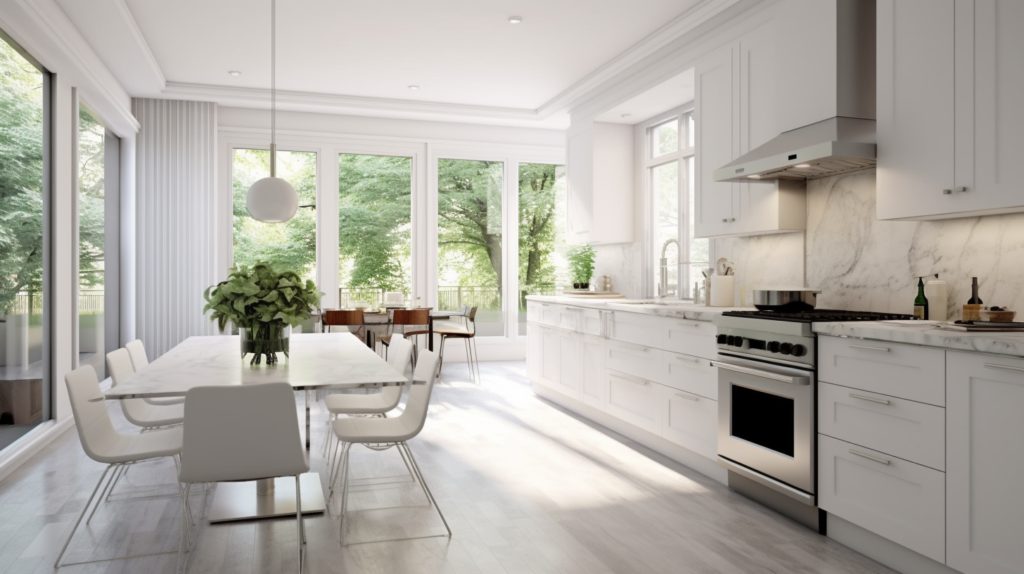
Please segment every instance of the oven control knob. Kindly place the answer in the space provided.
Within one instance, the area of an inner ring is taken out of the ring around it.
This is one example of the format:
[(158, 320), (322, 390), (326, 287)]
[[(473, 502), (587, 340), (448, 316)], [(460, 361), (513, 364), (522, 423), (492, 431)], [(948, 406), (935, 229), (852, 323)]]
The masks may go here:
[(795, 344), (797, 345), (793, 345), (791, 353), (795, 357), (800, 357), (805, 355), (807, 351), (806, 347), (800, 344)]
[(782, 343), (780, 347), (780, 353), (784, 355), (790, 355), (793, 349), (793, 345), (790, 343)]
[(767, 350), (773, 353), (778, 353), (780, 350), (780, 343), (776, 341), (772, 341), (767, 344)]
[(728, 338), (726, 335), (722, 334), (717, 336), (717, 343), (721, 345), (727, 344)]
[(738, 347), (742, 347), (744, 339), (742, 337), (738, 336), (731, 342), (731, 346)]

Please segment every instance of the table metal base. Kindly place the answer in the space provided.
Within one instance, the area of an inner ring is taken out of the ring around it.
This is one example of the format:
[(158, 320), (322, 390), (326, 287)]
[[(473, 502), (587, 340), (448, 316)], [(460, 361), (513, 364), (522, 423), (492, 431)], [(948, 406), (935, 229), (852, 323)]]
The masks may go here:
[[(294, 516), (296, 512), (295, 497), (295, 482), (293, 477), (281, 477), (274, 479), (247, 482), (217, 483), (209, 516), (209, 522), (214, 523), (288, 516)], [(302, 511), (304, 515), (322, 513), (327, 509), (318, 473), (306, 473), (301, 476)]]

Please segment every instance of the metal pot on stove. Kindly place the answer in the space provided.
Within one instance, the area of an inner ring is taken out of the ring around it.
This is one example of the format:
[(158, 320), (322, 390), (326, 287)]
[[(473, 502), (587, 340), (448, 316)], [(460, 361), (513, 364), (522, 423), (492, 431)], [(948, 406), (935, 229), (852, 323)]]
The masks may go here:
[(758, 289), (753, 291), (753, 304), (759, 311), (775, 311), (796, 312), (810, 310), (815, 308), (817, 295), (822, 291), (808, 288), (789, 288), (785, 289)]

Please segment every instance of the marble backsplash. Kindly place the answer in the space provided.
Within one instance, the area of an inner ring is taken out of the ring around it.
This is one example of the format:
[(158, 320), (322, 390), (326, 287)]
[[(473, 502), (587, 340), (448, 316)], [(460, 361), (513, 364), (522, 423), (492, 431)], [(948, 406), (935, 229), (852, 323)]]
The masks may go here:
[(611, 277), (613, 291), (623, 294), (628, 298), (641, 298), (643, 293), (642, 276), (642, 249), (640, 242), (622, 244), (595, 245), (595, 278), (606, 274)]
[[(970, 298), (971, 276), (979, 277), (981, 297), (987, 305), (1003, 305), (1024, 312), (1024, 214), (1017, 214), (925, 222), (879, 221), (875, 218), (875, 170), (868, 170), (808, 182), (808, 228), (806, 234), (799, 233), (716, 240), (716, 255), (731, 258), (737, 265), (737, 286), (805, 284), (822, 290), (819, 307), (911, 313), (918, 276), (937, 274), (949, 284), (950, 317), (959, 318), (960, 306)], [(794, 259), (802, 260), (802, 265), (793, 264)]]

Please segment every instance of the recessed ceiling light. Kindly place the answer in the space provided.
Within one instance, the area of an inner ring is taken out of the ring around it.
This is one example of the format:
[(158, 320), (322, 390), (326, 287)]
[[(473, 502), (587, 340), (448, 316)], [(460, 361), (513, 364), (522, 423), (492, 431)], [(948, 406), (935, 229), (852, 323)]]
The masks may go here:
[(417, 85), (409, 85), (408, 88), (410, 90), (415, 91), (419, 90), (419, 86)]
[(800, 168), (808, 168), (812, 165), (805, 163), (801, 164), (797, 164), (793, 167)]
[(751, 179), (760, 179), (761, 177), (762, 176), (755, 174), (750, 175), (746, 176)]
[(242, 72), (233, 70), (232, 71), (228, 71), (228, 74), (232, 76), (240, 76)]
[(631, 114), (629, 113), (623, 113), (625, 114), (621, 114), (621, 118), (627, 118), (631, 117)]
[(522, 22), (522, 17), (518, 16), (510, 16), (507, 21), (511, 24), (518, 24)]

